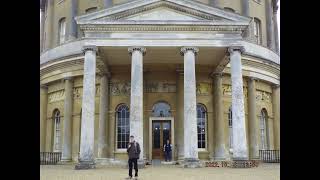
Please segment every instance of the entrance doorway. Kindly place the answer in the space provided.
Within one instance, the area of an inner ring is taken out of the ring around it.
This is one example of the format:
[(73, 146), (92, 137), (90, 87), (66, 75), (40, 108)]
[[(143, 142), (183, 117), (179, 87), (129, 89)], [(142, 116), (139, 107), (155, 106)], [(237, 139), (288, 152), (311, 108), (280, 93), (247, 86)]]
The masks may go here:
[(170, 120), (168, 121), (153, 121), (152, 124), (152, 159), (164, 159), (164, 151), (163, 147), (167, 140), (169, 139), (171, 143), (171, 125)]
[(174, 128), (174, 121), (173, 117), (150, 117), (149, 130), (149, 159), (152, 160), (156, 159), (161, 160), (165, 160), (164, 156), (163, 147), (166, 142), (167, 139), (169, 139), (171, 144), (172, 144), (172, 160), (174, 157)]

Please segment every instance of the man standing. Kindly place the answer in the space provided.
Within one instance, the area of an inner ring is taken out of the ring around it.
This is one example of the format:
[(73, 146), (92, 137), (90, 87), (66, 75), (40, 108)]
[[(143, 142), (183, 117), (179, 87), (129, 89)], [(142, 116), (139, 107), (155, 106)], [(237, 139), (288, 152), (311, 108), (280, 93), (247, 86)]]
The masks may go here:
[(128, 161), (129, 169), (129, 179), (132, 179), (132, 164), (134, 164), (135, 174), (135, 178), (139, 177), (138, 176), (138, 166), (137, 161), (139, 158), (140, 153), (141, 151), (139, 143), (134, 140), (134, 136), (131, 135), (130, 137), (128, 146), (127, 151), (129, 159)]
[(165, 159), (166, 163), (167, 161), (171, 161), (171, 155), (172, 147), (172, 143), (171, 145), (169, 139), (167, 139), (167, 141), (165, 145), (164, 144)]

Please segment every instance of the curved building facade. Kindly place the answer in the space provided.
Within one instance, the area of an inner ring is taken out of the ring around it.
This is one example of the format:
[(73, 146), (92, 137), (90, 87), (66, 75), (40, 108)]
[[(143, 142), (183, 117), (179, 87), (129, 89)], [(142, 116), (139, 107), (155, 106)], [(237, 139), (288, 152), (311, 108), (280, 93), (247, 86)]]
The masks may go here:
[(250, 160), (259, 159), (259, 149), (280, 150), (280, 62), (276, 16), (277, 12), (276, 0), (154, 0), (41, 0), (41, 16), (40, 55), (40, 152), (62, 152), (62, 161), (88, 162), (107, 161), (121, 161), (127, 159), (126, 149), (131, 133), (141, 145), (141, 160), (163, 159), (163, 144), (168, 138), (173, 145), (173, 160), (177, 161), (192, 162), (200, 160)]

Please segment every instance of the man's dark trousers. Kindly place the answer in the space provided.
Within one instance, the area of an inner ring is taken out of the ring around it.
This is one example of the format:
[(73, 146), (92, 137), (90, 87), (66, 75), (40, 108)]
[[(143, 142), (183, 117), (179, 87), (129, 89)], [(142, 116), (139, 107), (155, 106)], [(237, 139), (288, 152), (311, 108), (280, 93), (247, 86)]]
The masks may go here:
[(133, 158), (128, 160), (129, 168), (129, 176), (132, 177), (132, 164), (134, 164), (135, 174), (135, 176), (138, 176), (138, 171), (137, 158)]

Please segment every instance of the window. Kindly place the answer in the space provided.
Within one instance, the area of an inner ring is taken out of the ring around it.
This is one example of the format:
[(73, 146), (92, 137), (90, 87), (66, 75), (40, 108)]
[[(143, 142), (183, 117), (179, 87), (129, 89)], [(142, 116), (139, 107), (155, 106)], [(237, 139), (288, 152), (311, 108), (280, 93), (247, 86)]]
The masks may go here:
[(224, 10), (230, 12), (235, 12), (235, 10), (233, 9), (228, 7), (224, 7)]
[(129, 118), (129, 107), (123, 104), (119, 106), (118, 107), (116, 111), (117, 129), (117, 148), (120, 149), (126, 149), (129, 142), (130, 127)]
[(52, 151), (56, 152), (60, 152), (61, 150), (61, 125), (60, 116), (60, 112), (59, 110), (55, 110), (53, 114), (54, 114), (53, 118), (54, 122), (54, 150)]
[(228, 115), (228, 119), (229, 133), (229, 147), (231, 151), (233, 147), (233, 138), (232, 123), (232, 107), (230, 107), (229, 110)]
[(198, 104), (197, 107), (197, 126), (198, 144), (198, 148), (203, 149), (207, 148), (206, 147), (206, 124), (207, 112), (205, 106), (201, 104)]
[(66, 20), (65, 18), (61, 18), (59, 21), (59, 30), (58, 35), (59, 39), (57, 40), (59, 40), (59, 44), (61, 44), (65, 42), (66, 38), (65, 39), (66, 31)]
[(260, 122), (260, 149), (268, 149), (268, 141), (267, 136), (268, 138), (267, 131), (268, 133), (267, 126), (267, 113), (266, 109), (263, 108), (261, 111)]
[(261, 22), (258, 18), (254, 18), (254, 33), (256, 41), (257, 44), (261, 44)]
[(169, 104), (165, 102), (159, 102), (155, 104), (152, 109), (152, 116), (155, 117), (169, 117), (171, 116), (171, 112), (170, 108), (171, 109)]
[(88, 13), (89, 13), (93, 12), (97, 10), (97, 7), (92, 7), (85, 10), (86, 15)]

